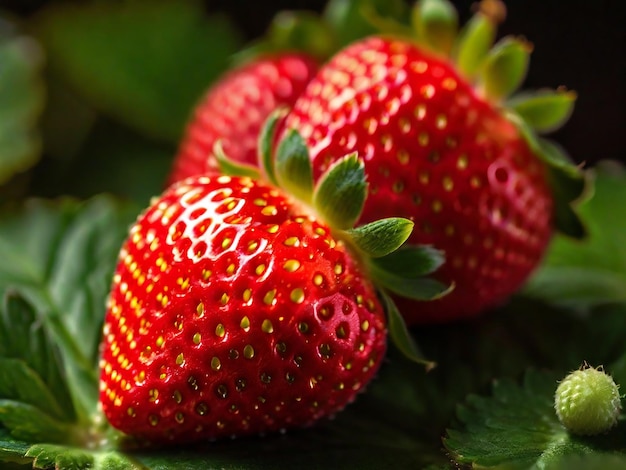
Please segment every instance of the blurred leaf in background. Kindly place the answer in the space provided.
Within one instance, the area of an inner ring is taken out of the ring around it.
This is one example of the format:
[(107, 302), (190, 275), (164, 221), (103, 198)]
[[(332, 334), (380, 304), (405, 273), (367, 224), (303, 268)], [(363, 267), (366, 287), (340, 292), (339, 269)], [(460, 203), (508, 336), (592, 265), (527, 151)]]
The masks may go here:
[(0, 187), (14, 175), (27, 169), (38, 161), (41, 150), (41, 141), (37, 126), (37, 120), (44, 106), (45, 94), (43, 81), (40, 74), (43, 62), (43, 55), (38, 45), (33, 39), (19, 33), (14, 25), (0, 15)]
[[(11, 185), (20, 187), (14, 194), (53, 198), (64, 195), (86, 198), (105, 192), (146, 205), (149, 198), (161, 192), (183, 128), (196, 102), (215, 79), (227, 69), (232, 56), (241, 46), (241, 35), (224, 15), (207, 15), (201, 1), (135, 0), (123, 2), (102, 1), (65, 3), (49, 2), (32, 17), (24, 20), (24, 27), (39, 41), (40, 55), (47, 58), (38, 86), (44, 79), (48, 94), (48, 101), (40, 120), (44, 157), (32, 171), (18, 181), (14, 178)], [(7, 86), (11, 93), (0, 94), (0, 105), (5, 94), (14, 102), (19, 95), (30, 126), (34, 126), (43, 105), (43, 96), (25, 88), (29, 81), (14, 76)], [(0, 110), (0, 141), (9, 122)], [(11, 108), (7, 113), (14, 123), (21, 115)], [(33, 138), (29, 143), (39, 151), (41, 141)], [(0, 191), (2, 187), (3, 165), (0, 157)], [(12, 148), (24, 143), (12, 137)], [(23, 168), (27, 160), (25, 156), (20, 159)], [(11, 162), (19, 156), (11, 155)]]
[(626, 170), (619, 162), (605, 161), (597, 164), (594, 169), (595, 181), (594, 194), (580, 205), (579, 213), (589, 233), (587, 239), (580, 241), (558, 234), (553, 241), (546, 259), (542, 267), (530, 281), (526, 289), (527, 294), (546, 299), (561, 305), (575, 306), (579, 309), (586, 309), (595, 305), (626, 301)]
[(207, 17), (199, 1), (144, 1), (124, 2), (105, 1), (77, 3), (53, 4), (40, 13), (35, 30), (48, 54), (50, 67), (64, 78), (95, 108), (146, 135), (161, 140), (176, 142), (193, 105), (207, 86), (226, 69), (230, 56), (240, 48), (239, 36), (225, 17)]

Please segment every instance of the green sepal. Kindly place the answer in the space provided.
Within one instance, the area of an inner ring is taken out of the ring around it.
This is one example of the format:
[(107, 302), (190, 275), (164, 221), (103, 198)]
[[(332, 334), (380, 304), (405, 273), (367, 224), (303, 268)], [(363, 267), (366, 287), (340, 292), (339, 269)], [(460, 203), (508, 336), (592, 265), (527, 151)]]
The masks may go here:
[(460, 32), (453, 50), (453, 57), (457, 66), (459, 73), (469, 79), (473, 79), (483, 63), (489, 52), (494, 42), (496, 35), (497, 26), (501, 19), (496, 16), (490, 14), (479, 10), (465, 25)]
[(570, 117), (573, 111), (577, 95), (574, 91), (570, 91), (563, 89), (551, 90), (553, 89), (543, 89), (532, 92), (527, 92), (521, 93), (510, 98), (506, 104), (507, 108), (512, 110), (520, 116), (525, 122), (529, 126), (538, 133), (547, 133), (559, 129)]
[(412, 361), (425, 366), (426, 371), (432, 370), (436, 366), (435, 362), (426, 359), (420, 350), (414, 338), (410, 333), (404, 320), (395, 303), (391, 297), (383, 291), (379, 292), (387, 316), (388, 330), (389, 337), (396, 348), (407, 358)]
[(293, 129), (289, 129), (284, 137), (280, 142), (277, 148), (274, 166), (275, 177), (280, 187), (293, 195), (300, 200), (307, 203), (311, 201), (314, 186), (312, 172), (312, 167), (310, 162), (308, 149), (305, 142), (299, 133)]
[(485, 96), (490, 99), (495, 101), (499, 101), (506, 98), (520, 87), (526, 76), (532, 50), (532, 45), (525, 40), (511, 37), (505, 37), (500, 41), (489, 51), (479, 72), (479, 81)]
[(413, 8), (411, 20), (419, 41), (427, 45), (432, 50), (443, 55), (448, 56), (450, 53), (456, 37), (458, 29), (458, 15), (455, 7), (447, 0), (419, 0)]
[(507, 114), (510, 121), (516, 125), (521, 134), (525, 138), (533, 153), (537, 155), (546, 166), (549, 185), (552, 191), (554, 200), (554, 224), (557, 230), (563, 234), (578, 239), (585, 238), (586, 230), (578, 215), (573, 208), (573, 204), (581, 201), (592, 193), (592, 184), (587, 172), (572, 163), (571, 159), (562, 148), (547, 139), (537, 136), (529, 126), (516, 114), (511, 112)]
[(414, 227), (414, 223), (408, 219), (395, 217), (382, 219), (347, 230), (346, 232), (354, 245), (362, 252), (372, 258), (384, 257), (397, 250), (409, 237)]
[(569, 159), (561, 148), (554, 143), (544, 138), (538, 138), (539, 153), (548, 164), (548, 178), (555, 202), (554, 217), (555, 226), (561, 233), (580, 240), (586, 236), (587, 231), (572, 204), (579, 201), (589, 194), (591, 181), (581, 169), (571, 164)]
[(319, 58), (327, 58), (337, 49), (334, 31), (319, 15), (309, 11), (280, 11), (273, 19), (268, 31), (268, 39), (271, 45), (277, 50), (298, 50)]
[(323, 13), (324, 20), (333, 28), (337, 41), (337, 46), (342, 47), (367, 36), (380, 33), (380, 29), (373, 24), (371, 18), (375, 16), (389, 18), (400, 21), (408, 17), (408, 7), (407, 2), (400, 0), (329, 0), (326, 4)]
[(445, 261), (445, 257), (443, 252), (431, 246), (425, 245), (407, 245), (375, 261), (379, 269), (395, 273), (399, 276), (410, 278), (417, 278), (431, 274), (437, 270)]
[(361, 214), (367, 194), (367, 187), (363, 162), (355, 152), (345, 156), (333, 164), (318, 183), (313, 196), (313, 206), (324, 221), (334, 228), (340, 230), (346, 230), (353, 227)]
[(379, 260), (384, 258), (370, 260), (368, 264), (370, 276), (377, 285), (399, 296), (415, 300), (423, 301), (439, 299), (451, 292), (454, 288), (454, 284), (447, 285), (436, 280), (430, 278), (419, 276), (405, 276), (397, 268), (388, 269), (379, 263)]
[(258, 179), (260, 176), (258, 169), (253, 166), (238, 162), (232, 159), (224, 152), (221, 140), (217, 140), (213, 148), (213, 154), (217, 161), (220, 171), (224, 174), (232, 176), (243, 176)]
[(266, 119), (261, 129), (259, 136), (259, 141), (258, 145), (259, 151), (260, 168), (262, 168), (268, 181), (278, 187), (278, 183), (275, 175), (273, 147), (279, 123), (281, 122), (287, 112), (285, 108), (278, 108)]

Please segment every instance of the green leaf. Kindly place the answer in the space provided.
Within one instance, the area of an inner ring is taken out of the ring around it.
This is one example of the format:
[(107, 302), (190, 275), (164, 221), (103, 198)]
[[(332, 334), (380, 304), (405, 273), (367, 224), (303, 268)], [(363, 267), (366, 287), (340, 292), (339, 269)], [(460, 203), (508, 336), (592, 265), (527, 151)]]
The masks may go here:
[(30, 37), (13, 35), (8, 30), (8, 23), (4, 23), (0, 16), (0, 181), (0, 185), (8, 181), (13, 175), (29, 168), (38, 161), (41, 150), (41, 141), (37, 127), (37, 123), (44, 106), (45, 95), (43, 82), (40, 73), (43, 61), (43, 53), (37, 43)]
[(339, 229), (348, 229), (353, 227), (360, 216), (367, 194), (367, 185), (365, 179), (364, 164), (357, 154), (353, 153), (345, 156), (333, 164), (317, 183), (313, 197), (313, 204), (324, 221), (334, 228)]
[[(36, 372), (29, 368), (27, 364), (23, 361), (18, 359), (10, 359), (0, 358), (0, 400), (6, 399), (32, 406), (46, 411), (52, 418), (61, 419), (65, 417), (63, 411), (54, 396)], [(2, 421), (2, 413), (0, 410), (0, 421)]]
[(94, 461), (93, 456), (90, 452), (77, 449), (70, 449), (66, 447), (45, 444), (41, 445), (36, 445), (31, 447), (25, 455), (34, 459), (33, 464), (33, 468), (69, 468), (74, 469), (89, 468), (93, 468)]
[(313, 193), (313, 183), (312, 168), (307, 147), (305, 142), (299, 133), (293, 129), (289, 129), (286, 134), (280, 142), (276, 151), (275, 169), (275, 173), (279, 186), (303, 202), (310, 203)]
[(216, 141), (213, 149), (213, 153), (218, 163), (220, 172), (232, 176), (243, 176), (257, 179), (260, 177), (258, 169), (256, 167), (233, 160), (224, 152), (221, 140)]
[(499, 41), (491, 50), (488, 54), (480, 71), (480, 84), (486, 96), (495, 101), (499, 101), (507, 97), (520, 87), (527, 73), (532, 46), (526, 41), (518, 38), (506, 37)]
[(71, 433), (72, 427), (68, 424), (55, 419), (40, 408), (20, 401), (10, 400), (0, 398), (0, 421), (4, 426), (10, 430), (11, 435), (16, 438), (31, 442), (43, 441), (52, 442), (64, 442), (73, 440)]
[(447, 56), (449, 55), (455, 40), (457, 34), (458, 24), (458, 16), (457, 11), (453, 4), (446, 0), (421, 0), (415, 3), (412, 13), (412, 23), (415, 30), (420, 41), (427, 45), (433, 50)]
[(454, 47), (453, 54), (457, 68), (462, 75), (470, 79), (473, 79), (486, 58), (492, 46), (495, 39), (498, 20), (479, 11), (465, 24), (457, 38), (457, 41)]
[(572, 114), (577, 96), (575, 92), (562, 89), (553, 90), (549, 89), (543, 89), (533, 92), (524, 92), (512, 97), (507, 101), (506, 106), (514, 111), (535, 131), (541, 133), (548, 133), (556, 130), (562, 127)]
[(353, 228), (346, 231), (351, 241), (360, 251), (373, 258), (383, 257), (397, 250), (409, 237), (412, 232), (414, 225), (412, 221), (402, 218), (386, 218)]
[(425, 366), (426, 371), (432, 370), (436, 366), (435, 362), (427, 360), (419, 348), (414, 338), (410, 333), (402, 316), (396, 306), (392, 298), (383, 291), (380, 292), (387, 316), (389, 336), (392, 342), (407, 359)]
[(174, 142), (178, 140), (191, 109), (203, 92), (227, 67), (230, 55), (236, 51), (239, 41), (230, 23), (223, 17), (207, 18), (199, 1), (154, 1), (141, 0), (130, 2), (98, 2), (53, 4), (38, 16), (37, 32), (49, 55), (50, 65), (55, 72), (64, 77), (96, 108), (149, 136)]
[(492, 396), (488, 397), (469, 395), (466, 404), (458, 408), (458, 418), (461, 424), (449, 430), (444, 444), (458, 463), (484, 467), (529, 468), (550, 468), (559, 463), (562, 457), (596, 453), (601, 455), (616, 452), (626, 452), (626, 421), (622, 421), (608, 434), (591, 438), (581, 438), (569, 435), (559, 422), (553, 407), (553, 398), (559, 376), (530, 370), (525, 376), (522, 387), (509, 379), (494, 381)]
[(17, 464), (23, 464), (27, 463), (31, 460), (24, 457), (30, 445), (26, 442), (15, 438), (11, 435), (7, 429), (0, 426), (0, 462), (14, 462)]
[(80, 421), (87, 421), (95, 409), (97, 398), (97, 359), (105, 304), (117, 255), (130, 223), (136, 214), (136, 208), (120, 205), (105, 196), (82, 203), (66, 200), (50, 203), (38, 200), (29, 200), (20, 212), (6, 212), (0, 215), (0, 279), (0, 295), (4, 296), (7, 291), (17, 292), (34, 306), (39, 320), (59, 349), (65, 366), (65, 374)]
[(596, 167), (595, 174), (594, 194), (579, 205), (578, 211), (588, 231), (588, 237), (584, 241), (574, 240), (558, 234), (551, 244), (548, 254), (541, 267), (531, 279), (525, 289), (527, 294), (545, 299), (559, 304), (574, 306), (579, 309), (585, 309), (595, 305), (611, 302), (623, 302), (626, 298), (626, 246), (625, 242), (626, 226), (626, 208), (623, 203), (626, 198), (626, 174), (620, 165), (601, 164)]
[(55, 417), (72, 421), (75, 417), (68, 389), (65, 383), (63, 368), (59, 351), (32, 306), (18, 294), (9, 292), (5, 294), (0, 309), (0, 364), (5, 364), (0, 370), (0, 376), (5, 376), (0, 382), (0, 398), (18, 398), (24, 394), (10, 390), (19, 385), (21, 390), (32, 399), (21, 398), (29, 404), (36, 405), (41, 402), (45, 404), (44, 409)]

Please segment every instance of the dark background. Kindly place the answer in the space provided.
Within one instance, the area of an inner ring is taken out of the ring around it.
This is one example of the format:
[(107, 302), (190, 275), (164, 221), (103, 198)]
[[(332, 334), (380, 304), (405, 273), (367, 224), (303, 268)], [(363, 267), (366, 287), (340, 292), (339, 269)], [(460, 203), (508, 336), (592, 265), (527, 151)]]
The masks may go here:
[[(592, 163), (602, 159), (616, 159), (626, 162), (626, 3), (622, 0), (510, 0), (506, 2), (508, 10), (507, 19), (500, 29), (501, 35), (510, 34), (523, 35), (535, 45), (530, 70), (524, 88), (556, 87), (564, 86), (577, 92), (579, 98), (572, 118), (564, 128), (552, 136), (567, 149), (575, 161)], [(236, 0), (206, 1), (207, 11), (225, 13), (233, 19), (248, 40), (262, 35), (274, 14), (281, 9), (306, 9), (321, 12), (326, 2), (322, 0), (274, 0), (269, 2)], [(0, 6), (26, 17), (35, 13), (41, 6), (52, 2), (39, 0), (0, 0)], [(463, 22), (469, 16), (473, 2), (469, 0), (454, 0)]]

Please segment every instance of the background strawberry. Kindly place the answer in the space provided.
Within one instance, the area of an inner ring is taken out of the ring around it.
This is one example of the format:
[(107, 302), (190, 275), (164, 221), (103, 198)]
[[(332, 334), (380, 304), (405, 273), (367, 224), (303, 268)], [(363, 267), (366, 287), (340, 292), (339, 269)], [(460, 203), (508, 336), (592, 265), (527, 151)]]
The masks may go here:
[(410, 242), (434, 245), (445, 252), (447, 261), (437, 274), (442, 281), (455, 283), (455, 291), (442, 299), (422, 305), (402, 301), (402, 313), (410, 323), (441, 321), (473, 316), (503, 301), (519, 288), (542, 257), (551, 236), (559, 203), (577, 232), (578, 228), (566, 201), (560, 201), (562, 188), (551, 188), (552, 170), (545, 162), (548, 144), (537, 139), (520, 117), (542, 109), (534, 116), (546, 116), (550, 123), (530, 122), (540, 130), (548, 130), (565, 121), (571, 109), (572, 93), (562, 92), (531, 96), (517, 102), (518, 115), (506, 111), (502, 101), (522, 82), (530, 49), (526, 42), (507, 38), (490, 50), (482, 45), (492, 39), (500, 13), (499, 2), (484, 1), (482, 11), (471, 21), (457, 45), (453, 48), (456, 14), (446, 2), (423, 2), (415, 21), (422, 38), (419, 42), (375, 36), (354, 43), (335, 55), (319, 72), (295, 104), (285, 126), (298, 129), (308, 143), (316, 178), (343, 153), (356, 152), (364, 158), (370, 189), (360, 222), (391, 216), (407, 217), (416, 223)]
[(198, 104), (187, 126), (170, 174), (168, 178), (169, 184), (187, 177), (217, 169), (217, 163), (212, 154), (213, 146), (218, 138), (222, 141), (224, 149), (233, 160), (242, 163), (257, 164), (257, 142), (260, 128), (268, 116), (277, 106), (286, 105), (291, 106), (317, 70), (317, 61), (307, 54), (301, 53), (276, 52), (270, 55), (263, 55), (232, 69), (206, 91), (205, 95)]

